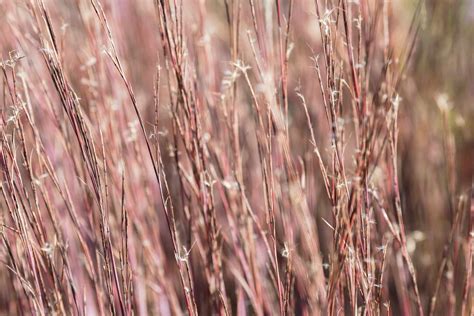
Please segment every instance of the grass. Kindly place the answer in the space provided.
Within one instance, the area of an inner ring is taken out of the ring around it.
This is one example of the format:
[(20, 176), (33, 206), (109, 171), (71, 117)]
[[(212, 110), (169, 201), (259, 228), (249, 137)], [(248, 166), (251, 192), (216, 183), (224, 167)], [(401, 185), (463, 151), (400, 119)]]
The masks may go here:
[[(1, 74), (0, 167), (1, 191), (0, 314), (129, 315), (340, 315), (472, 315), (474, 197), (469, 162), (473, 152), (468, 150), (473, 131), (469, 131), (469, 86), (452, 79), (454, 55), (434, 70), (424, 65), (427, 57), (437, 61), (435, 47), (447, 47), (453, 38), (468, 47), (469, 16), (448, 6), (447, 25), (467, 25), (440, 34), (431, 18), (441, 11), (434, 1), (418, 1), (411, 7), (395, 2), (365, 0), (355, 1), (235, 0), (213, 1), (91, 1), (0, 0), (0, 29)], [(444, 93), (423, 82), (431, 78), (444, 82)], [(474, 65), (462, 58), (463, 68)]]

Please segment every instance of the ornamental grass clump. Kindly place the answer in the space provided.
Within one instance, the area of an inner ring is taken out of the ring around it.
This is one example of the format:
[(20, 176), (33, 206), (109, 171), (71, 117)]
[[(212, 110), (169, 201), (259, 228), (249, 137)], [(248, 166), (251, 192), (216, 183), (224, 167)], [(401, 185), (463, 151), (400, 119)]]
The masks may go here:
[[(420, 83), (431, 73), (420, 66), (430, 38), (427, 29), (436, 6), (429, 0), (406, 4), (388, 1), (230, 0), (218, 1), (0, 0), (1, 97), (0, 102), (0, 237), (0, 314), (10, 315), (360, 315), (471, 315), (473, 311), (472, 287), (474, 202), (471, 176), (463, 175), (461, 149), (469, 137), (468, 120), (473, 111), (453, 105), (469, 98), (469, 93), (453, 97), (450, 89), (438, 91)], [(473, 23), (467, 17), (450, 23)], [(466, 112), (464, 126), (457, 117)], [(426, 125), (427, 112), (434, 120)]]

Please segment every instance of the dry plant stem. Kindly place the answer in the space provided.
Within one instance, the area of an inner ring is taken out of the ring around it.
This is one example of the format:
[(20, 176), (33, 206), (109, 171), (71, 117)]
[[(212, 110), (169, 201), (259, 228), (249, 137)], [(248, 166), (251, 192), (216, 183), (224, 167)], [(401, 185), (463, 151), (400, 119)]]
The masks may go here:
[(418, 310), (419, 315), (423, 315), (423, 309), (419, 292), (413, 264), (407, 250), (406, 241), (406, 237), (401, 206), (400, 192), (399, 188), (398, 179), (397, 163), (396, 159), (397, 155), (398, 128), (397, 123), (397, 108), (394, 111), (395, 118), (393, 121), (392, 127), (390, 131), (390, 142), (392, 162), (393, 176), (393, 183), (395, 195), (395, 205), (398, 224), (398, 233), (400, 238), (402, 253), (408, 267), (411, 279), (414, 289)]
[(146, 143), (147, 148), (154, 170), (156, 179), (160, 188), (160, 194), (170, 234), (172, 237), (174, 250), (178, 267), (179, 266), (181, 283), (185, 294), (187, 308), (190, 315), (196, 315), (196, 310), (194, 300), (192, 296), (192, 292), (187, 290), (185, 275), (187, 275), (188, 283), (191, 283), (191, 278), (184, 268), (180, 258), (180, 244), (177, 238), (177, 233), (173, 206), (168, 207), (168, 203), (171, 203), (169, 197), (169, 192), (163, 192), (163, 180), (167, 189), (166, 177), (163, 171), (159, 171), (160, 168), (154, 160), (162, 158), (154, 158), (149, 139), (144, 126), (143, 120), (138, 109), (137, 102), (131, 86), (125, 76), (123, 68), (118, 57), (109, 27), (103, 11), (99, 2), (92, 1), (96, 14), (106, 30), (112, 48), (112, 52), (107, 52), (118, 72), (123, 80), (128, 92), (135, 112), (139, 122), (143, 137)]
[(470, 198), (470, 205), (467, 217), (469, 222), (467, 234), (466, 253), (466, 278), (464, 283), (463, 292), (462, 302), (461, 315), (468, 315), (472, 314), (474, 307), (472, 296), (472, 292), (474, 292), (474, 288), (472, 280), (473, 279), (472, 268), (473, 270), (474, 247), (474, 181), (471, 187)]
[(448, 241), (444, 248), (442, 260), (439, 268), (434, 292), (430, 302), (429, 311), (429, 315), (434, 315), (436, 308), (437, 300), (442, 279), (443, 275), (449, 262), (453, 260), (451, 252), (453, 252), (454, 240), (455, 233), (458, 228), (461, 219), (464, 212), (465, 207), (465, 203), (463, 199), (460, 199), (456, 214), (451, 229)]

